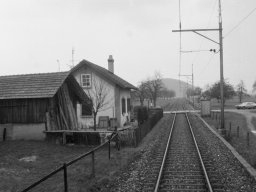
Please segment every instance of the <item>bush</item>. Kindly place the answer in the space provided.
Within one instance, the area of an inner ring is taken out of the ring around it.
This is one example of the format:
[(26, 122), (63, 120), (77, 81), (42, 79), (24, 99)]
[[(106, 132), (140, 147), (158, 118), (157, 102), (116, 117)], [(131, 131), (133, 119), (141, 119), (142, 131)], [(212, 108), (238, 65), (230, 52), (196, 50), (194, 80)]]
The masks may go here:
[(135, 106), (134, 109), (134, 115), (137, 119), (138, 123), (141, 124), (148, 119), (148, 111), (147, 107), (143, 106)]
[[(140, 121), (138, 128), (134, 129), (135, 133), (135, 137), (134, 140), (135, 146), (139, 146), (138, 145), (143, 138), (147, 135), (147, 133), (151, 131), (151, 130), (155, 125), (163, 116), (163, 110), (161, 109), (155, 109), (151, 110), (150, 108), (149, 112), (152, 114), (150, 116), (146, 116), (149, 118), (142, 123)], [(137, 113), (140, 114), (139, 112)], [(137, 110), (139, 111), (141, 110)], [(143, 111), (142, 109), (141, 111)]]
[(156, 114), (161, 116), (162, 118), (163, 116), (163, 109), (161, 108), (150, 108), (148, 113), (150, 117), (155, 115)]

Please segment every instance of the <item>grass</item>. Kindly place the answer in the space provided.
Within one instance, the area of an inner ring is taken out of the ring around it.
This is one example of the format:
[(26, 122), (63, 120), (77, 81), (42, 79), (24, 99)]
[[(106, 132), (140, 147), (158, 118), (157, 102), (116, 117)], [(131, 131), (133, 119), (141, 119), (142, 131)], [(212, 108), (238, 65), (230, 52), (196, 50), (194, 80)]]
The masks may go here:
[[(235, 96), (231, 99), (229, 99), (225, 101), (225, 109), (235, 109), (235, 105), (240, 104), (239, 102), (239, 98), (236, 96)], [(217, 99), (211, 99), (211, 105), (212, 109), (220, 109), (220, 102), (217, 101)], [(242, 100), (242, 102), (252, 102), (250, 101), (255, 102), (256, 100), (256, 98), (254, 97), (247, 96), (249, 97), (244, 97)]]
[[(249, 163), (255, 168), (256, 168), (256, 137), (251, 132), (249, 135), (249, 147), (247, 138), (248, 140), (247, 134), (249, 130), (247, 126), (246, 120), (244, 116), (240, 114), (230, 112), (226, 112), (225, 115), (225, 128), (227, 132), (227, 141), (236, 149), (238, 153), (244, 157), (247, 161)], [(218, 117), (216, 121), (216, 112), (213, 118), (205, 118), (206, 121), (212, 126), (216, 129), (219, 125), (219, 114), (218, 112)], [(238, 135), (237, 128), (239, 125), (239, 133)], [(256, 119), (254, 119), (254, 125), (256, 125)], [(231, 130), (230, 127), (230, 122), (231, 124)]]
[[(27, 187), (36, 181), (63, 164), (64, 163), (92, 149), (92, 147), (80, 146), (68, 146), (52, 144), (52, 143), (32, 141), (9, 141), (5, 142), (0, 142), (0, 149), (1, 153), (0, 160), (0, 191), (20, 191)], [(96, 178), (91, 178), (91, 155), (85, 158), (68, 167), (68, 171), (69, 191), (86, 191), (98, 181), (104, 180), (108, 180), (131, 159), (136, 149), (132, 148), (124, 148), (120, 151), (116, 151), (112, 146), (111, 160), (108, 159), (108, 148), (106, 147), (96, 152), (95, 156), (96, 162), (95, 166), (96, 168)], [(63, 173), (62, 171), (48, 180), (47, 180), (42, 183), (32, 191), (63, 191)], [(21, 158), (35, 155), (38, 158), (33, 162), (28, 162), (20, 161)]]
[[(256, 117), (253, 117), (251, 121), (255, 129), (256, 129)], [(252, 112), (255, 113), (255, 111)]]

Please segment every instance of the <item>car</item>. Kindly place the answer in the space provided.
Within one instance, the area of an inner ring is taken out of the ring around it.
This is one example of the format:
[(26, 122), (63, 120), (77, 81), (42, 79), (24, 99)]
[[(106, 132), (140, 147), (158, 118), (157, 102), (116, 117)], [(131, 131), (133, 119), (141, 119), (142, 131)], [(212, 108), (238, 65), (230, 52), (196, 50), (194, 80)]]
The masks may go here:
[(244, 102), (242, 103), (234, 106), (238, 109), (256, 109), (256, 103), (252, 102)]

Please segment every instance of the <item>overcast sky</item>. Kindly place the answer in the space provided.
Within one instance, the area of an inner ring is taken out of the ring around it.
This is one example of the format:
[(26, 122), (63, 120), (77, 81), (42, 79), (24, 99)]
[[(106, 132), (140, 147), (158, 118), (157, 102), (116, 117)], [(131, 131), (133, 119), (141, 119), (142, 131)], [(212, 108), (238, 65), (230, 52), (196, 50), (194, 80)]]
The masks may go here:
[[(52, 72), (59, 71), (59, 63), (61, 71), (68, 70), (71, 63), (73, 46), (75, 63), (85, 59), (103, 67), (107, 67), (107, 58), (111, 53), (115, 61), (115, 73), (135, 85), (158, 71), (166, 78), (172, 78), (179, 79), (179, 34), (171, 31), (179, 28), (179, 0), (174, 0), (0, 0), (0, 23), (1, 27), (0, 34), (0, 63), (1, 67), (0, 75)], [(233, 85), (237, 85), (240, 80), (244, 81), (248, 90), (252, 90), (252, 85), (256, 78), (256, 36), (256, 10), (233, 31), (229, 33), (234, 27), (256, 7), (256, 0), (224, 0), (222, 4), (224, 44), (224, 78), (228, 79)], [(204, 50), (214, 49), (218, 50), (218, 45), (211, 42), (193, 33), (181, 33), (182, 49), (183, 51), (203, 50), (199, 52), (183, 53), (181, 57), (181, 75), (191, 74), (192, 62), (194, 65), (195, 84), (202, 87), (219, 80), (219, 54)], [(218, 0), (181, 0), (181, 20), (183, 29), (194, 28), (218, 28)], [(218, 41), (218, 32), (208, 32), (204, 34)], [(183, 77), (184, 82), (191, 81)]]

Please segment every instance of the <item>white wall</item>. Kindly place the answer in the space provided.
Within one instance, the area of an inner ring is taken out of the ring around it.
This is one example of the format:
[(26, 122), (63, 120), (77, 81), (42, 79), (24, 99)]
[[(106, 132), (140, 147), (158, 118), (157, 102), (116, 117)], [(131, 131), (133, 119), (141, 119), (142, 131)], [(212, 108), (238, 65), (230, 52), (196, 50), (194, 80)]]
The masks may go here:
[(45, 124), (43, 123), (40, 123), (36, 124), (0, 124), (0, 141), (4, 140), (3, 139), (3, 131), (5, 127), (7, 132), (6, 139), (9, 140), (44, 140), (45, 138), (45, 132), (44, 134), (45, 128)]
[[(102, 109), (98, 112), (96, 120), (98, 125), (98, 117), (101, 116), (109, 116), (110, 118), (115, 117), (115, 98), (114, 85), (105, 79), (103, 79), (92, 71), (92, 70), (81, 67), (81, 68), (73, 73), (73, 74), (75, 78), (81, 86), (81, 74), (86, 74), (90, 73), (91, 75), (92, 80), (92, 84), (94, 83), (100, 83), (101, 81), (104, 83), (104, 87), (106, 87), (107, 94), (106, 101), (109, 104)], [(83, 116), (81, 115), (82, 107), (79, 103), (77, 106), (77, 114), (79, 126), (81, 128), (88, 128), (89, 126), (93, 126), (93, 116)], [(85, 88), (84, 89), (85, 92), (88, 96), (88, 90), (91, 94), (91, 89)], [(92, 85), (92, 89), (94, 86)]]

